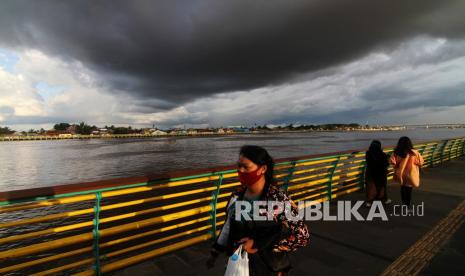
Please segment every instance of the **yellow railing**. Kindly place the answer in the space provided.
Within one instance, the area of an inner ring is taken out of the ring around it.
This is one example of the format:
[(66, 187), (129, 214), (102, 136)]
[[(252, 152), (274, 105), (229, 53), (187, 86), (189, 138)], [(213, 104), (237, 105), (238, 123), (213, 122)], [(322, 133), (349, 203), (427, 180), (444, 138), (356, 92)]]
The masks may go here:
[[(239, 186), (235, 168), (226, 170), (141, 183), (131, 183), (118, 186), (55, 195), (51, 196), (43, 195), (0, 202), (0, 275), (15, 272), (34, 275), (46, 275), (63, 272), (70, 274), (89, 275), (105, 273), (126, 267), (142, 261), (214, 238), (224, 222), (226, 205), (231, 192)], [(316, 157), (294, 158), (276, 163), (275, 174), (277, 184), (287, 191), (295, 201), (308, 200), (323, 202), (362, 189), (365, 167), (364, 152), (357, 151), (332, 154)], [(433, 166), (465, 154), (465, 138), (432, 142), (416, 145), (426, 160), (425, 166)], [(392, 178), (392, 168), (388, 174)], [(393, 149), (386, 149), (387, 154)]]

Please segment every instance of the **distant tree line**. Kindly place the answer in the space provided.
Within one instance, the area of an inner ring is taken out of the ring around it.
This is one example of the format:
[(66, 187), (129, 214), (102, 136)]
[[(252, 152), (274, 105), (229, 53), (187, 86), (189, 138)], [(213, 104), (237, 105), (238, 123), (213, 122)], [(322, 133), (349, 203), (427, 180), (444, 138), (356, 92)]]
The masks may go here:
[[(352, 128), (356, 129), (362, 127), (356, 123), (351, 123), (349, 124), (330, 124), (312, 125), (314, 124), (306, 125), (304, 124), (295, 126), (294, 124), (290, 124), (285, 126), (280, 126), (273, 128), (268, 127), (267, 125), (259, 126), (252, 127), (251, 129), (264, 131), (283, 130), (338, 130), (343, 129)], [(99, 130), (98, 126), (93, 125), (89, 125), (85, 122), (81, 122), (78, 124), (73, 124), (62, 122), (54, 125), (53, 129), (59, 132), (63, 132), (70, 131), (70, 127), (74, 127), (73, 131), (77, 134), (88, 135), (95, 131)], [(127, 127), (115, 127), (114, 125), (108, 126), (105, 125), (104, 129), (105, 128), (108, 133), (119, 134), (127, 134), (140, 133), (144, 130), (141, 129), (133, 128), (131, 126)], [(0, 127), (0, 135), (10, 135), (16, 132), (8, 127)], [(22, 134), (44, 134), (47, 132), (42, 128), (39, 130), (30, 129), (29, 131), (22, 131)]]
[[(119, 134), (127, 134), (138, 133), (142, 131), (142, 130), (137, 129), (133, 129), (131, 126), (127, 127), (116, 127), (113, 125), (109, 126), (105, 126), (104, 129), (106, 129), (108, 133)], [(91, 126), (84, 122), (80, 122), (79, 124), (75, 125), (75, 130), (74, 130), (76, 134), (88, 135), (95, 131), (99, 130), (98, 126), (93, 125)], [(67, 131), (72, 125), (68, 123), (58, 123), (54, 125), (54, 130), (59, 131)]]
[(66, 131), (71, 125), (68, 123), (59, 123), (54, 125), (54, 129), (58, 131)]
[(9, 127), (0, 127), (0, 135), (8, 135), (14, 133), (15, 131), (10, 129)]
[(97, 130), (98, 128), (95, 126), (91, 126), (87, 124), (84, 122), (80, 122), (79, 125), (76, 126), (76, 133), (78, 134), (87, 135), (91, 134), (93, 130)]
[[(75, 133), (77, 134), (88, 135), (92, 133), (92, 131), (97, 130), (98, 130), (97, 126), (93, 125), (94, 126), (88, 125), (88, 124), (84, 122), (80, 122), (79, 124), (75, 125)], [(68, 131), (69, 129), (72, 125), (68, 123), (58, 123), (54, 125), (54, 130), (59, 131)]]
[(109, 126), (105, 126), (106, 129), (110, 132), (114, 134), (127, 134), (138, 133), (142, 131), (138, 129), (133, 129), (131, 126), (127, 127), (116, 127), (113, 125)]
[(303, 125), (294, 126), (294, 124), (290, 124), (286, 126), (279, 126), (274, 128), (270, 128), (266, 125), (256, 127), (257, 130), (321, 130), (334, 130), (352, 128), (360, 128), (360, 125), (356, 123), (351, 123), (349, 124), (332, 124), (312, 125), (314, 124), (307, 125), (303, 124)]

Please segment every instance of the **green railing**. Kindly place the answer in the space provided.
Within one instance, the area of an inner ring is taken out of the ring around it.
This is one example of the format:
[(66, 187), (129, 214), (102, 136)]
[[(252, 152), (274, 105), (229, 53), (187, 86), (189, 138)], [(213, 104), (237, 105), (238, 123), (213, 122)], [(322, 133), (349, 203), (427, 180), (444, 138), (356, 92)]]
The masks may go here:
[[(73, 185), (59, 192), (47, 192), (47, 187), (37, 191), (5, 192), (0, 194), (0, 274), (17, 273), (38, 275), (61, 274), (98, 275), (116, 270), (186, 247), (214, 238), (224, 223), (226, 205), (231, 192), (240, 186), (235, 168), (229, 167), (225, 169), (165, 179), (153, 179), (145, 181), (116, 181), (110, 185)], [(277, 182), (296, 201), (302, 200), (320, 202), (330, 200), (363, 188), (365, 167), (364, 152), (356, 151), (314, 156), (277, 160), (275, 175)], [(433, 166), (465, 154), (465, 138), (460, 138), (420, 144), (416, 146), (425, 158), (425, 166)], [(388, 174), (392, 178), (392, 168)], [(387, 154), (393, 151), (387, 148)]]

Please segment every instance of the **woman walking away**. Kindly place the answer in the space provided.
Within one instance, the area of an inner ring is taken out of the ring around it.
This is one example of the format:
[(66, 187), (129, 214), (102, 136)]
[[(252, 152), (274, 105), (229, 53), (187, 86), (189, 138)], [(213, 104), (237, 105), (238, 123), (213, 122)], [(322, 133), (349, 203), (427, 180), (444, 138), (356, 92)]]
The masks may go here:
[(366, 158), (366, 171), (365, 175), (366, 189), (367, 200), (366, 201), (366, 206), (370, 207), (374, 199), (375, 200), (382, 200), (384, 204), (388, 204), (392, 201), (387, 197), (387, 176), (389, 163), (388, 156), (384, 153), (382, 149), (381, 142), (377, 140), (371, 142), (369, 149), (366, 153), (365, 160)]
[(419, 171), (424, 162), (423, 158), (418, 151), (414, 149), (411, 140), (406, 136), (400, 138), (392, 156), (391, 155), (390, 161), (394, 168), (394, 180), (401, 184), (401, 196), (402, 204), (410, 208), (411, 201), (412, 187), (419, 187), (420, 183), (420, 178)]
[(245, 146), (241, 147), (237, 167), (241, 188), (232, 194), (227, 206), (225, 223), (218, 237), (214, 243), (207, 263), (207, 267), (212, 267), (219, 253), (224, 252), (230, 257), (240, 245), (248, 254), (249, 263), (248, 264), (250, 276), (286, 275), (291, 267), (289, 255), (298, 248), (305, 246), (309, 243), (309, 231), (302, 220), (294, 219), (288, 219), (286, 214), (275, 209), (266, 214), (267, 220), (254, 219), (253, 210), (248, 210), (251, 219), (236, 219), (234, 202), (241, 203), (252, 202), (256, 200), (281, 203), (285, 205), (290, 204), (291, 208), (287, 210), (292, 213), (292, 218), (297, 218), (298, 207), (289, 199), (288, 195), (277, 187), (274, 182), (273, 175), (274, 161), (264, 148), (257, 146)]

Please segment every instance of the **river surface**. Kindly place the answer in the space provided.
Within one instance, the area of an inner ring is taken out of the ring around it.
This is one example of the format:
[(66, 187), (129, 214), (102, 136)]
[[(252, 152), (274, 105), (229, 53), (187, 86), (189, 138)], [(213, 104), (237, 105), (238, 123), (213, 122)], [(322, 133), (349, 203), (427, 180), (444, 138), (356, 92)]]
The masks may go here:
[(109, 139), (24, 141), (0, 142), (0, 191), (5, 191), (106, 179), (112, 178), (147, 175), (183, 169), (204, 168), (233, 164), (237, 159), (239, 148), (246, 144), (260, 145), (266, 148), (274, 158), (290, 157), (354, 149), (365, 149), (373, 139), (380, 139), (384, 145), (394, 145), (400, 136), (409, 136), (414, 143), (426, 141), (465, 136), (465, 129), (445, 129), (416, 129), (397, 131), (355, 132), (319, 132), (297, 133), (249, 134), (208, 137), (168, 137), (137, 139)]

